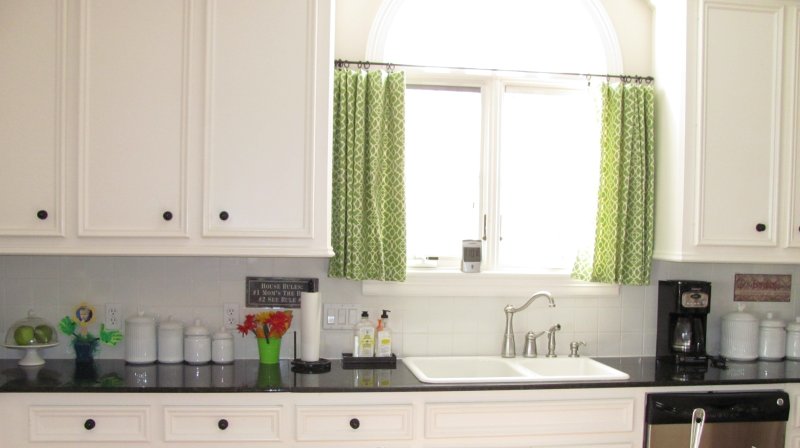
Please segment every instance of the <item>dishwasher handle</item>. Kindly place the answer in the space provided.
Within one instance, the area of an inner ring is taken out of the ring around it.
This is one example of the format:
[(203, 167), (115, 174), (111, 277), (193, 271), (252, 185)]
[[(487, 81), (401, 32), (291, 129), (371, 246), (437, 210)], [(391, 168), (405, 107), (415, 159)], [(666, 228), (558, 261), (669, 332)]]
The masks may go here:
[(705, 421), (705, 410), (702, 408), (695, 408), (692, 413), (691, 429), (690, 436), (690, 444), (689, 448), (699, 448), (700, 446), (703, 428)]

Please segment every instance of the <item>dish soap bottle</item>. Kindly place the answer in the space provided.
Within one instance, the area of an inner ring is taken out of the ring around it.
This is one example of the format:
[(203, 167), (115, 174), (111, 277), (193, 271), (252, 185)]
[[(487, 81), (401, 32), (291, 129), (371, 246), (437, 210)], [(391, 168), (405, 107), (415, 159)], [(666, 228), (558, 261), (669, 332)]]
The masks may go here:
[(391, 331), (388, 325), (388, 313), (391, 310), (383, 310), (381, 317), (378, 321), (378, 325), (376, 329), (376, 338), (375, 357), (390, 357), (392, 354), (392, 338)]
[(356, 349), (354, 356), (361, 357), (374, 357), (375, 339), (375, 328), (373, 324), (369, 319), (368, 311), (362, 311), (361, 320), (356, 325), (354, 329), (355, 333)]

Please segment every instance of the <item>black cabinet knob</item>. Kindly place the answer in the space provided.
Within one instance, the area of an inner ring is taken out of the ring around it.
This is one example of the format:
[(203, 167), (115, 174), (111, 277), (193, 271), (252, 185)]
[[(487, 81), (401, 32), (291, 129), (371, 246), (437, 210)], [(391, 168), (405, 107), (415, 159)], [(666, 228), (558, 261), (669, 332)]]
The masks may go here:
[(48, 212), (45, 210), (39, 210), (36, 215), (38, 219), (43, 220), (47, 219), (48, 217)]
[(224, 221), (228, 220), (229, 216), (229, 213), (226, 211), (222, 211), (221, 213), (220, 211), (219, 218), (223, 221)]
[(165, 211), (162, 216), (165, 221), (169, 221), (172, 220), (173, 216), (172, 212), (170, 211)]
[(224, 430), (228, 428), (229, 424), (229, 422), (225, 419), (220, 419), (218, 422), (218, 427), (220, 430)]
[(353, 429), (358, 429), (360, 426), (360, 422), (358, 418), (352, 418), (349, 422), (350, 427)]
[(766, 225), (762, 223), (758, 223), (755, 228), (757, 232), (764, 232), (766, 229)]
[(92, 419), (87, 419), (84, 423), (84, 428), (87, 430), (91, 430), (96, 427), (96, 422)]

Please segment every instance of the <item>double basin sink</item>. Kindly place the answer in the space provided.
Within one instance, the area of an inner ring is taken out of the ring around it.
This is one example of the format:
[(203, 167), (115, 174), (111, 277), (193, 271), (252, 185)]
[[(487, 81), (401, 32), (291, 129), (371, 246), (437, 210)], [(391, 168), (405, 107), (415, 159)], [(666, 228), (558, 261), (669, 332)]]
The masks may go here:
[(403, 359), (404, 363), (421, 382), (428, 383), (484, 383), (497, 382), (508, 383), (541, 382), (624, 380), (628, 379), (629, 375), (593, 359), (585, 357), (543, 358), (503, 358), (499, 356), (445, 356), (443, 357), (408, 357)]

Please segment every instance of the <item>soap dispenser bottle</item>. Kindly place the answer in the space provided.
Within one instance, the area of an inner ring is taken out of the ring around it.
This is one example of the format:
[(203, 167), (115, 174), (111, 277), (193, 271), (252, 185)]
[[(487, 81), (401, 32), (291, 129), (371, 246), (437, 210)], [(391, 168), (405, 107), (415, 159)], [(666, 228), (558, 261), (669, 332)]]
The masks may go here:
[(376, 329), (376, 338), (375, 357), (390, 357), (392, 354), (392, 338), (391, 331), (388, 325), (388, 313), (391, 310), (384, 310), (378, 321), (378, 325)]
[(374, 357), (375, 339), (375, 326), (369, 319), (369, 315), (367, 311), (362, 311), (361, 319), (354, 327), (356, 351), (355, 351), (354, 356), (361, 357)]

